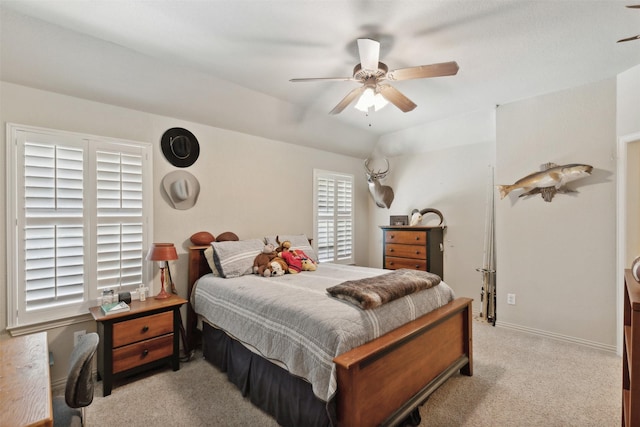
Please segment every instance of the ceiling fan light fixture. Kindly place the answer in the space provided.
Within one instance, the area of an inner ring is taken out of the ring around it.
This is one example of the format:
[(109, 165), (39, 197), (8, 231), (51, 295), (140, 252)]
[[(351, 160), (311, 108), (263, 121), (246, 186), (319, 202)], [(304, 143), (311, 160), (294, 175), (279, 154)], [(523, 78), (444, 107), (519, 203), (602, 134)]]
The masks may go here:
[(366, 88), (358, 100), (354, 108), (358, 109), (360, 111), (367, 113), (372, 109), (376, 111), (380, 110), (388, 104), (388, 102), (381, 94), (376, 92), (371, 88)]

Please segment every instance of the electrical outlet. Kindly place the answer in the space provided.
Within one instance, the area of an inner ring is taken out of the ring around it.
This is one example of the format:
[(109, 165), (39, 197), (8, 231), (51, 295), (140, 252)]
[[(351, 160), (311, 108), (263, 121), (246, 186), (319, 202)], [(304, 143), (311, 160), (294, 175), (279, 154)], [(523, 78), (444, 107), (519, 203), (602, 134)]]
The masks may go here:
[(516, 303), (516, 295), (514, 294), (507, 294), (507, 304), (511, 305), (515, 305)]
[(79, 339), (86, 334), (86, 330), (82, 330), (74, 332), (74, 348), (78, 343)]

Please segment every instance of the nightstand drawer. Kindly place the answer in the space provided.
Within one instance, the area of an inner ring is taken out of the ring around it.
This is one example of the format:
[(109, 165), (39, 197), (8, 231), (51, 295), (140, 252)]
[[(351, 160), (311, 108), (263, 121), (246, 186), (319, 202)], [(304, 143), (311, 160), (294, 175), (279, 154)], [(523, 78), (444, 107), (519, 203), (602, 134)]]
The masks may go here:
[(385, 233), (385, 243), (414, 244), (418, 244), (425, 245), (427, 241), (427, 233), (424, 231), (408, 231), (386, 230)]
[(113, 350), (113, 374), (117, 373), (157, 360), (173, 355), (173, 334), (168, 335), (154, 338), (141, 342), (129, 345)]
[(394, 244), (386, 244), (385, 247), (385, 255), (393, 257), (402, 257), (416, 259), (423, 259), (423, 260), (427, 258), (426, 248), (423, 244), (422, 246), (416, 245)]
[(113, 348), (114, 348), (144, 340), (173, 332), (173, 313), (170, 311), (165, 312), (113, 324)]
[(403, 258), (392, 257), (386, 256), (384, 268), (387, 269), (399, 269), (403, 268), (427, 271), (427, 262), (426, 260)]

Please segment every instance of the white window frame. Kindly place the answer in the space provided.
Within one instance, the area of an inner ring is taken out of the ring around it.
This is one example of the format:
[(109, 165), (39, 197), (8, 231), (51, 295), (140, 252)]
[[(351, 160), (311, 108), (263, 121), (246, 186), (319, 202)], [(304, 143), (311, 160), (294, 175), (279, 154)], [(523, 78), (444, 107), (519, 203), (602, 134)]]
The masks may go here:
[[(333, 220), (333, 257), (321, 258), (320, 262), (330, 262), (342, 264), (355, 264), (355, 225), (354, 217), (355, 207), (355, 184), (354, 175), (350, 174), (317, 169), (313, 170), (313, 193), (314, 235), (315, 237), (313, 241), (314, 248), (320, 259), (322, 253), (325, 252), (320, 246), (322, 244), (320, 236), (323, 234), (319, 229), (319, 225), (320, 221)], [(334, 186), (334, 209), (331, 215), (322, 214), (319, 210), (319, 196), (318, 185), (321, 179), (346, 182), (350, 185), (351, 196), (350, 203), (350, 208), (348, 213), (342, 212), (338, 209), (338, 188)], [(350, 225), (350, 253), (346, 256), (340, 254), (340, 245), (336, 242), (340, 242), (340, 222), (348, 221)]]
[[(142, 179), (142, 215), (137, 217), (142, 221), (142, 250), (145, 254), (152, 239), (153, 225), (153, 178), (152, 147), (150, 143), (124, 140), (17, 124), (7, 122), (6, 131), (6, 156), (7, 179), (6, 187), (7, 213), (7, 329), (14, 335), (71, 323), (79, 316), (86, 317), (89, 307), (96, 305), (97, 298), (102, 291), (97, 282), (97, 196), (96, 191), (97, 177), (96, 152), (106, 150), (126, 156), (141, 157)], [(48, 144), (80, 148), (83, 153), (83, 201), (82, 216), (84, 256), (83, 280), (84, 284), (82, 300), (74, 303), (27, 311), (25, 295), (25, 274), (24, 259), (25, 243), (23, 230), (25, 224), (24, 197), (24, 143), (18, 143), (26, 134), (38, 141)], [(142, 283), (148, 286), (152, 273), (153, 262), (142, 262)], [(138, 285), (121, 286), (123, 291), (133, 291)]]

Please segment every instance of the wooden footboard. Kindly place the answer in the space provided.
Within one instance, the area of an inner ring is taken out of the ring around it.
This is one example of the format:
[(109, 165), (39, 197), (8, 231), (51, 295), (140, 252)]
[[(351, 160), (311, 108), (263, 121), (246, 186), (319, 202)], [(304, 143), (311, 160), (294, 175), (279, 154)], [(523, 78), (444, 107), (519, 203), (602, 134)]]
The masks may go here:
[(337, 402), (338, 422), (340, 426), (361, 426), (394, 425), (402, 420), (417, 407), (441, 384), (458, 370), (465, 375), (472, 376), (472, 322), (470, 298), (459, 298), (450, 303), (377, 339), (336, 357), (333, 361), (337, 364), (338, 387)]

